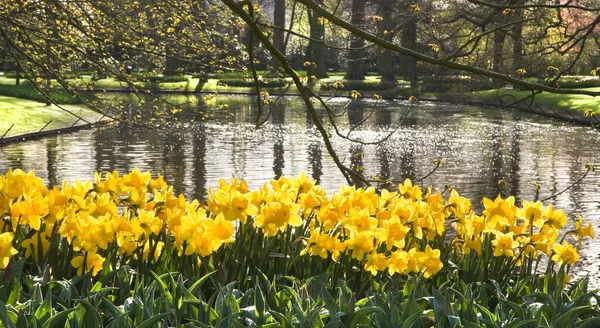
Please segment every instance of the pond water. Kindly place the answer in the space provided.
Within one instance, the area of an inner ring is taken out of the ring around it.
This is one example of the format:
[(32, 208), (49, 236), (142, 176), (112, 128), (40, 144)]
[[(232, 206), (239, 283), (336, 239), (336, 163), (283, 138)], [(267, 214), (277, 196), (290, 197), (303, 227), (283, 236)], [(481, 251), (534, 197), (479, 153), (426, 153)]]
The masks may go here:
[[(517, 111), (444, 104), (420, 103), (414, 106), (402, 101), (391, 102), (357, 101), (348, 106), (348, 100), (332, 98), (330, 102), (333, 108), (342, 115), (338, 120), (341, 133), (364, 142), (377, 141), (399, 126), (398, 130), (385, 142), (375, 145), (357, 145), (336, 136), (331, 126), (327, 127), (333, 135), (331, 140), (341, 159), (349, 166), (366, 168), (365, 174), (371, 176), (379, 175), (394, 180), (415, 179), (425, 176), (433, 169), (433, 160), (442, 159), (446, 165), (424, 180), (423, 184), (442, 189), (448, 184), (481, 208), (481, 197), (495, 198), (499, 192), (516, 196), (517, 201), (534, 199), (534, 184), (541, 184), (540, 197), (544, 198), (566, 188), (586, 171), (585, 164), (590, 162), (600, 169), (600, 131)], [(122, 173), (136, 168), (162, 174), (177, 192), (205, 201), (208, 187), (216, 188), (219, 178), (237, 177), (245, 179), (251, 188), (255, 188), (272, 178), (282, 175), (296, 175), (303, 171), (318, 181), (330, 194), (346, 182), (337, 169), (299, 99), (295, 98), (280, 99), (268, 117), (264, 114), (269, 123), (260, 129), (254, 127), (257, 111), (254, 98), (220, 96), (213, 99), (183, 99), (184, 111), (196, 113), (194, 122), (189, 120), (186, 128), (168, 131), (143, 129), (119, 124), (0, 147), (0, 173), (12, 168), (32, 169), (50, 185), (59, 184), (63, 180), (92, 179), (94, 171), (118, 171)], [(578, 214), (594, 222), (594, 229), (600, 230), (600, 173), (591, 174), (581, 183), (544, 204), (565, 210), (572, 224)], [(598, 256), (600, 240), (585, 241), (579, 266), (573, 270), (576, 276), (593, 275), (593, 286), (600, 286)], [(497, 182), (502, 179), (509, 183), (505, 190)], [(319, 113), (324, 120), (326, 112), (322, 109)]]

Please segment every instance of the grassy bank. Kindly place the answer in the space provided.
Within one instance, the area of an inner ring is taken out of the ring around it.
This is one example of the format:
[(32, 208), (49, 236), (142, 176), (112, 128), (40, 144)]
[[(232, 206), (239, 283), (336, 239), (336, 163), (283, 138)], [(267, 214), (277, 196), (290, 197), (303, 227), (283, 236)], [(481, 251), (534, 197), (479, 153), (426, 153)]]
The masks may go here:
[[(534, 104), (546, 107), (559, 108), (566, 108), (575, 111), (583, 112), (588, 109), (593, 110), (597, 115), (600, 114), (600, 98), (585, 95), (567, 94), (556, 94), (544, 92), (534, 96)], [(532, 92), (506, 89), (495, 89), (473, 93), (475, 96), (483, 100), (492, 101), (497, 101), (502, 97), (506, 103), (512, 102), (516, 99), (524, 99), (530, 96)], [(598, 92), (600, 91), (600, 87), (594, 88), (586, 88), (586, 90)], [(525, 103), (529, 103), (528, 99)]]
[[(468, 91), (484, 88), (474, 80), (471, 88), (469, 84), (454, 83), (452, 78), (444, 78), (434, 81), (430, 78), (425, 80), (424, 84), (418, 88), (408, 88), (408, 81), (398, 80), (398, 86), (387, 90), (381, 86), (379, 76), (370, 75), (363, 81), (353, 81), (343, 80), (343, 74), (332, 74), (329, 78), (314, 81), (312, 89), (317, 94), (328, 95), (349, 96), (351, 90), (357, 90), (365, 97), (369, 97), (375, 93), (388, 98), (406, 98), (410, 96), (415, 96), (421, 99), (434, 99), (461, 102), (475, 102), (498, 103), (502, 97), (504, 104), (530, 96), (531, 92), (501, 88), (482, 91)], [(134, 87), (140, 91), (154, 91), (192, 93), (200, 92), (209, 93), (255, 93), (253, 81), (247, 74), (239, 73), (225, 73), (208, 76), (208, 80), (201, 82), (199, 78), (188, 76), (181, 79), (172, 79), (176, 82), (160, 82), (169, 78), (156, 77), (154, 80), (134, 83)], [(544, 92), (534, 97), (534, 103), (545, 107), (562, 108), (581, 112), (590, 109), (600, 115), (600, 101), (595, 97), (571, 94), (555, 94)], [(15, 79), (0, 76), (0, 95), (11, 96), (40, 101), (45, 99), (35, 91), (28, 81), (24, 81), (23, 86), (14, 86)], [(298, 94), (298, 90), (289, 78), (284, 79), (268, 78), (261, 75), (261, 91), (267, 91), (274, 96), (281, 93)], [(107, 78), (92, 82), (94, 90), (116, 91), (126, 89), (131, 89), (131, 85), (114, 78)], [(60, 103), (77, 103), (76, 99), (59, 91), (53, 91), (53, 98)], [(82, 86), (91, 82), (91, 76), (83, 76), (78, 80), (73, 80)], [(578, 82), (564, 80), (568, 87), (576, 87)], [(439, 88), (447, 90), (444, 92), (433, 92), (437, 84), (441, 84)], [(600, 91), (600, 87), (592, 87), (585, 90)], [(335, 89), (333, 85), (337, 82), (342, 82)], [(448, 90), (448, 84), (453, 86)]]
[[(46, 130), (70, 126), (77, 121), (77, 117), (62, 109), (57, 106), (46, 106), (45, 103), (6, 96), (0, 96), (0, 137), (12, 126), (6, 136), (12, 136), (20, 134), (38, 131), (50, 122), (44, 129)], [(78, 105), (64, 105), (63, 107), (75, 114), (83, 117), (87, 120), (93, 122), (100, 119), (101, 115), (94, 112), (84, 106)], [(80, 119), (79, 123), (83, 123)]]

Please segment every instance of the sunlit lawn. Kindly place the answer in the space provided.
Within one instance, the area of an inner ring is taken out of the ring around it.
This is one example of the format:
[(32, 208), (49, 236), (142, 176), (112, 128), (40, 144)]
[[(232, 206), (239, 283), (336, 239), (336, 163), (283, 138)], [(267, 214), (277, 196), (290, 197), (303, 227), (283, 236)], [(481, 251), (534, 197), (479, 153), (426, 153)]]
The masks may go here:
[[(51, 123), (44, 129), (50, 129), (67, 126), (71, 125), (77, 121), (77, 117), (62, 109), (56, 106), (47, 106), (43, 103), (34, 101), (4, 96), (0, 96), (0, 137), (14, 124), (14, 125), (7, 134), (8, 136), (31, 132), (38, 131), (49, 122)], [(64, 105), (62, 107), (92, 122), (100, 119), (101, 115), (92, 111), (84, 106), (72, 105)]]

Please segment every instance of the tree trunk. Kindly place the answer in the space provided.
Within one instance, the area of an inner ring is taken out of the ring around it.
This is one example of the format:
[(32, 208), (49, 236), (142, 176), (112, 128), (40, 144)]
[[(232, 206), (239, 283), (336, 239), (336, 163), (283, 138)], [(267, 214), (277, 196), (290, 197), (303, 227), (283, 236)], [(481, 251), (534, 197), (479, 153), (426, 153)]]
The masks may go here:
[[(310, 40), (307, 47), (306, 57), (306, 61), (313, 63), (307, 67), (307, 77), (315, 76), (317, 78), (326, 78), (328, 77), (325, 65), (325, 48), (322, 43)], [(308, 10), (308, 14), (310, 29), (310, 35), (311, 39), (324, 41), (325, 37), (325, 25), (319, 24), (318, 19), (319, 18), (318, 14), (312, 12), (312, 10)]]
[[(387, 87), (392, 87), (396, 86), (397, 82), (395, 75), (396, 73), (396, 67), (394, 63), (394, 58), (391, 50), (378, 47), (377, 52), (377, 69), (381, 77), (381, 84)], [(378, 8), (378, 13), (384, 19), (378, 23), (379, 34), (383, 35), (385, 31), (391, 31), (395, 26), (392, 15), (392, 6), (394, 2), (393, 0), (380, 0)]]
[[(513, 68), (512, 66), (513, 73), (518, 69), (522, 68), (523, 62), (522, 64), (523, 50), (523, 40), (522, 36), (523, 28), (523, 22), (518, 22), (514, 27), (512, 32), (513, 50)], [(516, 21), (523, 19), (523, 9), (517, 9), (516, 14)]]
[[(274, 25), (277, 29), (274, 29), (273, 44), (276, 49), (285, 55), (286, 51), (284, 36), (285, 20), (285, 0), (274, 0)], [(279, 61), (275, 58), (273, 58), (272, 65), (275, 72), (279, 66), (280, 67)]]
[[(411, 82), (411, 87), (416, 87), (418, 83), (418, 79), (417, 64), (416, 60), (412, 57), (405, 55), (401, 55), (401, 61), (399, 64), (399, 69), (400, 73), (403, 77)], [(416, 50), (417, 28), (416, 19), (410, 18), (405, 21), (403, 27), (402, 27), (401, 44), (404, 47), (412, 50)]]
[[(351, 48), (348, 52), (347, 63), (347, 67), (345, 79), (352, 80), (365, 80), (365, 70), (363, 64), (364, 50), (365, 40), (353, 34), (351, 35), (350, 48)], [(364, 29), (365, 19), (365, 8), (366, 0), (352, 0), (351, 15), (351, 24), (361, 29)]]
[(506, 36), (506, 32), (501, 30), (495, 30), (493, 38), (493, 71), (498, 73), (502, 72), (503, 60), (503, 49), (504, 41)]

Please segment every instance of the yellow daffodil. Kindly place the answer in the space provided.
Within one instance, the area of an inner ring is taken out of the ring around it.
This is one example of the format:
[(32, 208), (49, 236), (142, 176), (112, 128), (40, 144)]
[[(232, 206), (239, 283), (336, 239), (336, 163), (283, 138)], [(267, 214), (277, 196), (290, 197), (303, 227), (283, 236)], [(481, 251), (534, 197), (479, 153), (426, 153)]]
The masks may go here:
[(495, 235), (495, 239), (491, 242), (494, 247), (494, 256), (506, 256), (513, 257), (513, 250), (519, 245), (518, 242), (514, 241), (513, 233), (511, 232), (505, 234), (496, 230)]
[(385, 271), (388, 267), (389, 261), (387, 257), (383, 254), (379, 253), (371, 253), (367, 255), (367, 259), (364, 265), (365, 270), (370, 272), (374, 277), (377, 273), (381, 271)]
[(260, 214), (257, 215), (254, 222), (257, 226), (265, 231), (266, 236), (270, 237), (274, 236), (277, 232), (286, 230), (289, 225), (293, 227), (298, 227), (302, 225), (303, 221), (299, 214), (300, 206), (287, 200), (286, 202), (270, 202), (262, 206)]
[(416, 252), (416, 258), (417, 264), (421, 272), (423, 272), (423, 276), (427, 279), (436, 274), (444, 267), (440, 259), (440, 249), (432, 249), (428, 244), (424, 252)]
[(352, 251), (351, 257), (357, 259), (357, 260), (362, 261), (365, 255), (371, 253), (374, 248), (374, 237), (372, 232), (368, 231), (364, 231), (355, 234), (350, 238), (345, 241), (346, 246), (347, 250)]
[(551, 260), (559, 264), (565, 263), (570, 265), (576, 263), (579, 257), (577, 252), (575, 248), (570, 244), (565, 241), (563, 244), (554, 244), (552, 248), (555, 254), (552, 256)]
[(5, 269), (8, 265), (12, 256), (18, 254), (18, 251), (13, 247), (13, 243), (14, 235), (12, 232), (5, 232), (0, 235), (0, 269)]
[(578, 248), (581, 248), (582, 239), (587, 236), (593, 239), (594, 239), (594, 230), (591, 223), (590, 223), (585, 227), (583, 227), (582, 217), (578, 215), (578, 220), (575, 224), (575, 233), (577, 237), (578, 241)]
[[(88, 254), (83, 255), (79, 255), (75, 257), (71, 260), (71, 265), (77, 269), (77, 274), (82, 275), (91, 270), (92, 272), (92, 276), (96, 275), (102, 270), (105, 258), (98, 254), (91, 252), (86, 253)], [(84, 263), (84, 257), (85, 259), (85, 266)]]

